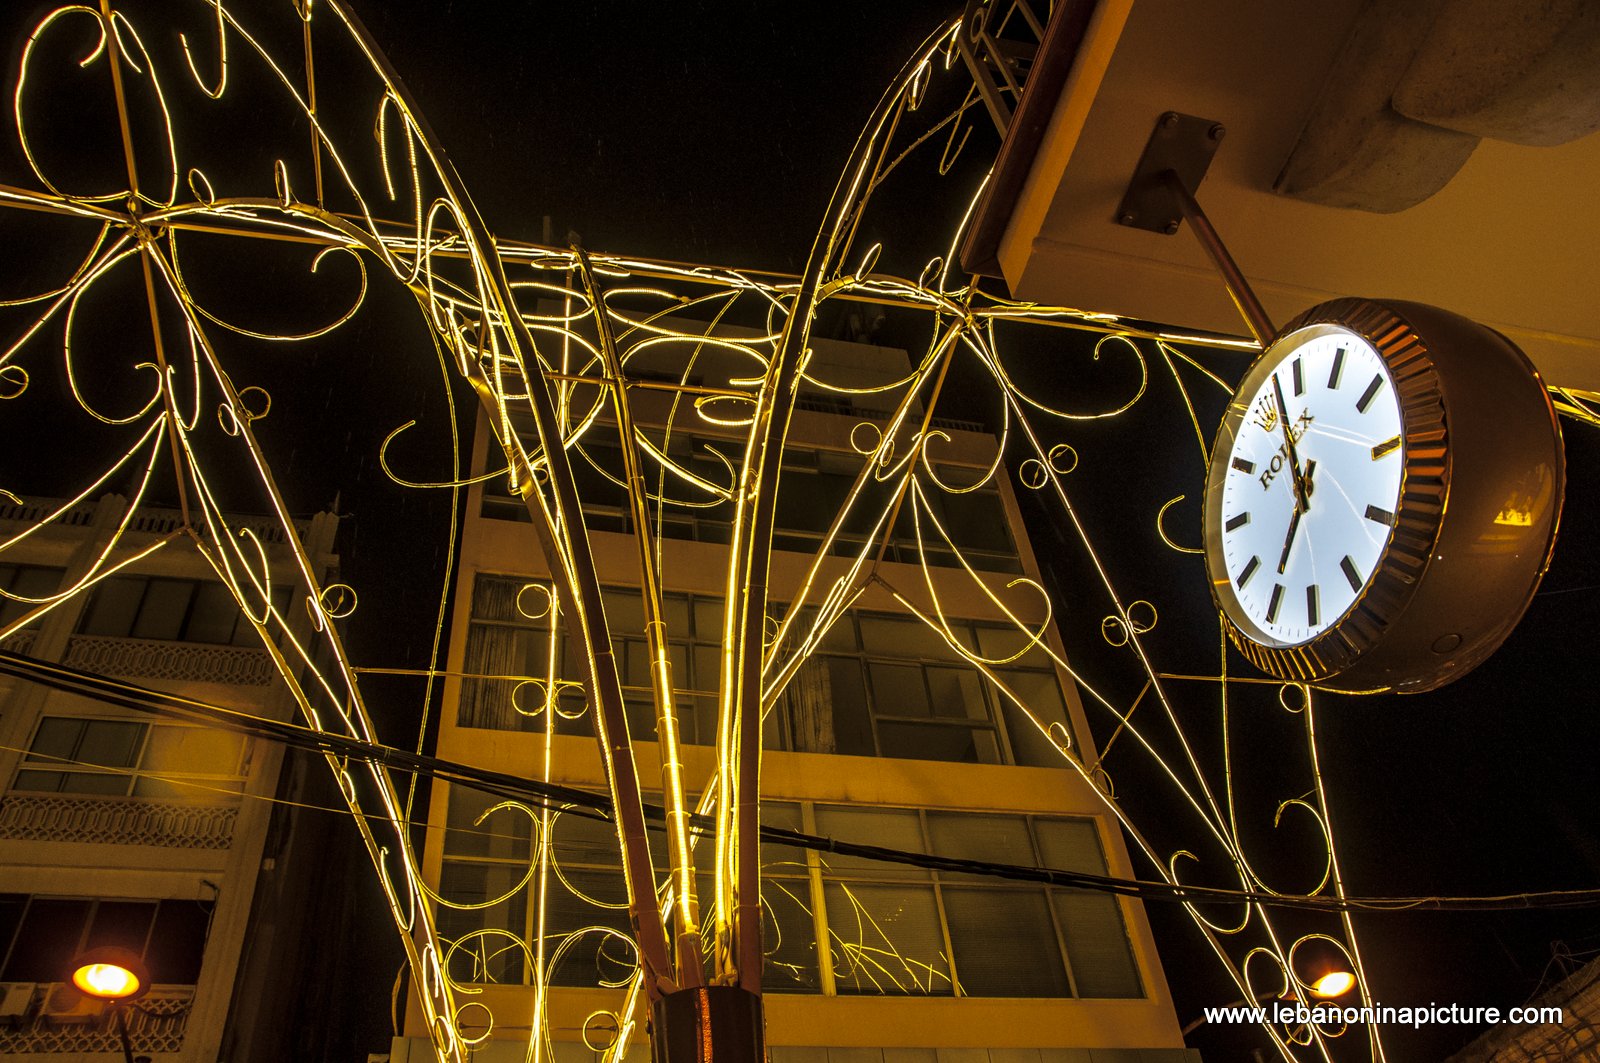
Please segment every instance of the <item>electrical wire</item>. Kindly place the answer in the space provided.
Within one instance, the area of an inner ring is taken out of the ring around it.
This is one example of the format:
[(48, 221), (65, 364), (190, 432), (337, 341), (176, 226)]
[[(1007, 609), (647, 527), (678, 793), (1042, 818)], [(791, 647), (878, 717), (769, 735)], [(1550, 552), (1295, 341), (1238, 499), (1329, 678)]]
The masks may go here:
[[(328, 733), (138, 686), (88, 672), (0, 650), (0, 673), (137, 712), (206, 723), (301, 750), (360, 760), (462, 786), (498, 797), (610, 823), (610, 796), (579, 788), (531, 780), (359, 739)], [(761, 834), (763, 842), (943, 872), (969, 874), (1126, 896), (1148, 901), (1191, 903), (1249, 903), (1281, 908), (1334, 912), (1525, 910), (1600, 907), (1600, 889), (1559, 890), (1483, 896), (1348, 897), (1293, 895), (1166, 883), (1065, 870), (941, 856), (836, 839), (763, 824)], [(690, 826), (695, 833), (711, 837), (717, 824), (713, 816), (691, 815)], [(651, 830), (665, 830), (665, 811), (660, 805), (644, 805)]]

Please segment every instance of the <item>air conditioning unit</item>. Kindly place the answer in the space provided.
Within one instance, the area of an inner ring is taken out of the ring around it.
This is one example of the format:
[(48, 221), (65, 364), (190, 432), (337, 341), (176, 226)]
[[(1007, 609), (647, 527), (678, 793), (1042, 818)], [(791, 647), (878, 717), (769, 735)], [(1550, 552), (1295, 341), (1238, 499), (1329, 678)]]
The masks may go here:
[(0, 983), (0, 1020), (21, 1020), (26, 1018), (30, 1012), (34, 995), (38, 983), (16, 982)]
[(83, 993), (70, 983), (55, 983), (50, 985), (41, 1012), (43, 1017), (59, 1023), (71, 1023), (88, 1022), (99, 1016), (105, 1006), (105, 1001)]

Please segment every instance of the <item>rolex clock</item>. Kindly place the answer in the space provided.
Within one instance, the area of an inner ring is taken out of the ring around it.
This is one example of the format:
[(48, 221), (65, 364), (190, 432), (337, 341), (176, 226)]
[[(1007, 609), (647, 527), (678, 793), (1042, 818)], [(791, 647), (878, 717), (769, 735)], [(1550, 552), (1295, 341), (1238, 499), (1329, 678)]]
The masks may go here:
[(1224, 417), (1210, 460), (1204, 506), (1205, 559), (1214, 597), (1231, 640), (1252, 663), (1277, 678), (1348, 692), (1425, 691), (1457, 679), (1494, 652), (1523, 614), (1549, 562), (1562, 504), (1565, 460), (1555, 413), (1539, 376), (1523, 354), (1500, 333), (1443, 310), (1410, 302), (1339, 299), (1311, 308), (1284, 327), (1247, 372)]

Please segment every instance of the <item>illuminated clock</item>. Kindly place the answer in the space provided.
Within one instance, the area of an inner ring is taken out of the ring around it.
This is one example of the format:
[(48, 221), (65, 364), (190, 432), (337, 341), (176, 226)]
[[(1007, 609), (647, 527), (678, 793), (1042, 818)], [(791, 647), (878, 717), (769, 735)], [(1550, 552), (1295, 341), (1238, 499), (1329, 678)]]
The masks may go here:
[(1468, 672), (1497, 648), (1524, 612), (1549, 562), (1562, 502), (1565, 462), (1555, 413), (1538, 374), (1518, 349), (1497, 332), (1437, 308), (1404, 302), (1340, 299), (1313, 308), (1286, 325), (1247, 371), (1225, 415), (1211, 455), (1204, 508), (1205, 556), (1213, 594), (1232, 641), (1255, 665), (1278, 678), (1352, 692), (1431, 690)]

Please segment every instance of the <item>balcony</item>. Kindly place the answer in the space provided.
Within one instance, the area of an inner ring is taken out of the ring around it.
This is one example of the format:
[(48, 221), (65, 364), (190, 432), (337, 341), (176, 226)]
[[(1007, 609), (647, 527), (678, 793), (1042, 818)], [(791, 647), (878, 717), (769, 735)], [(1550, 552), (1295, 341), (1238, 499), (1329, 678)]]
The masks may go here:
[(238, 810), (236, 804), (195, 804), (191, 802), (131, 797), (106, 797), (60, 794), (12, 792), (0, 799), (0, 839), (84, 843), (111, 843), (200, 850), (227, 849), (231, 841)]
[[(108, 1058), (121, 1055), (121, 1045), (110, 1013), (103, 1005), (89, 1004), (72, 986), (62, 983), (38, 983), (28, 995), (28, 983), (5, 983), (8, 1013), (0, 1018), (0, 1056), (24, 1053), (58, 1053), (78, 1059), (102, 1052)], [(149, 993), (126, 1011), (129, 1039), (134, 1053), (172, 1053), (181, 1051), (195, 990), (192, 985), (154, 985)], [(17, 1011), (8, 1012), (14, 1001)]]
[(271, 682), (275, 674), (273, 662), (266, 650), (249, 647), (75, 634), (70, 640), (62, 663), (88, 672), (127, 678), (143, 678), (190, 682), (207, 682), (246, 686), (262, 686)]

